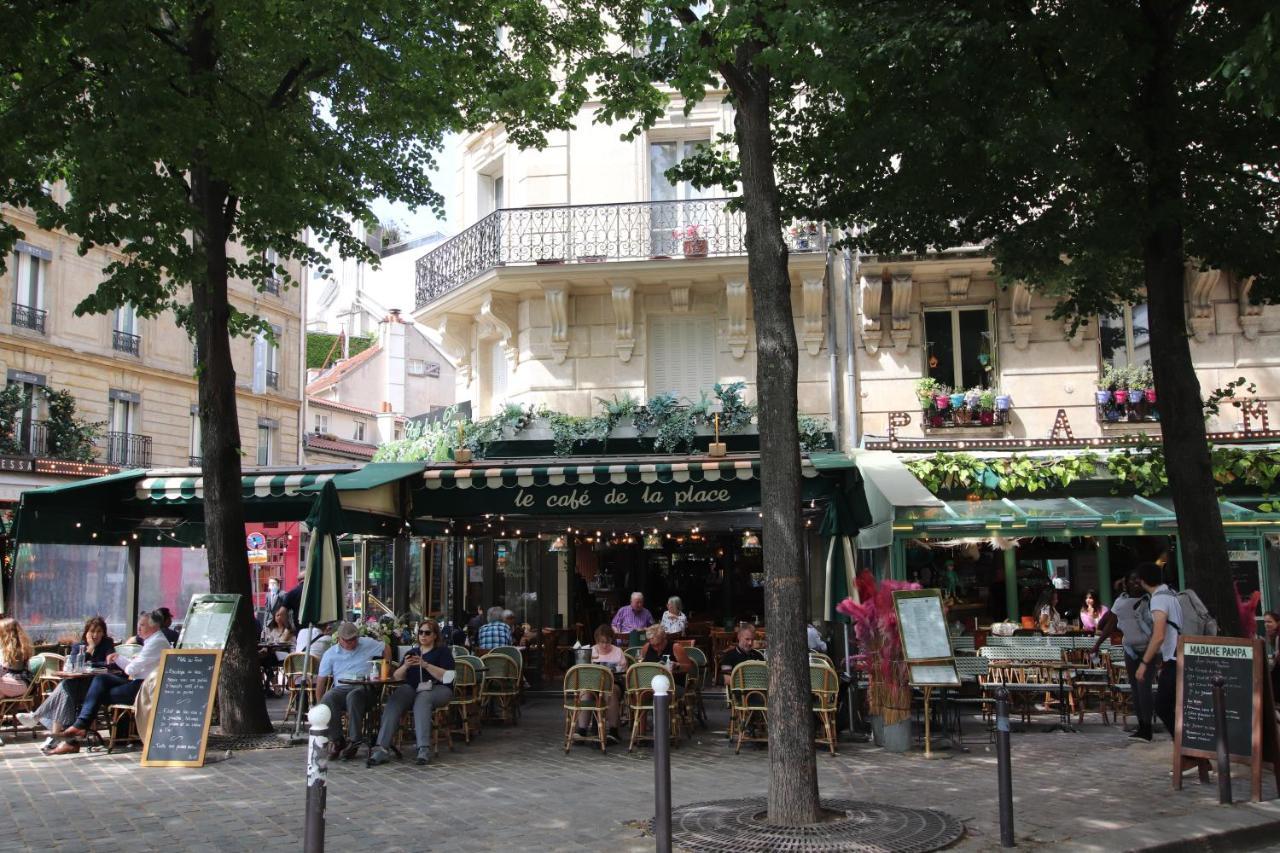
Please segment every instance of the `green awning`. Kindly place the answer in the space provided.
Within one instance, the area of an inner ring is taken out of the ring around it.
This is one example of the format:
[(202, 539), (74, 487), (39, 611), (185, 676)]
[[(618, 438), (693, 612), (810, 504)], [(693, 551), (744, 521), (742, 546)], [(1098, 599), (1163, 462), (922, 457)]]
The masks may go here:
[[(345, 491), (372, 489), (421, 474), (427, 466), (424, 462), (376, 462), (366, 464), (361, 469), (335, 475), (332, 480), (338, 492)], [(319, 492), (323, 483), (304, 487), (306, 491)]]
[[(712, 483), (759, 479), (760, 460), (756, 457), (751, 459), (693, 461), (637, 462), (622, 464), (527, 466), (519, 465), (493, 466), (432, 466), (424, 472), (425, 488), (430, 489), (486, 489), (551, 486), (692, 483)], [(811, 460), (803, 460), (802, 475), (811, 478), (820, 475), (817, 467)]]
[[(1004, 537), (1137, 535), (1176, 532), (1177, 522), (1170, 498), (1112, 497), (1065, 497), (1038, 499), (963, 501), (947, 501), (935, 506), (898, 507), (895, 515), (894, 530), (897, 537), (919, 538), (996, 535)], [(1244, 507), (1233, 501), (1221, 500), (1220, 504), (1224, 526), (1230, 535), (1280, 530), (1280, 513), (1262, 512)]]
[[(333, 473), (323, 473), (309, 474), (288, 474), (252, 475), (242, 477), (242, 497), (247, 500), (288, 497), (302, 494), (308, 487), (318, 487), (337, 476)], [(203, 476), (180, 476), (145, 477), (136, 485), (135, 494), (137, 500), (161, 503), (197, 503), (203, 500)], [(304, 501), (309, 507), (313, 497), (309, 496)]]

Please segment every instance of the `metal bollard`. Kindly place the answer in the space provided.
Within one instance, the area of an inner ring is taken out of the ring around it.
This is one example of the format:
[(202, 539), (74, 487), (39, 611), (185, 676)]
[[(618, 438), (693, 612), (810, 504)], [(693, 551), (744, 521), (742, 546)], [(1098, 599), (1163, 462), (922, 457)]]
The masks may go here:
[(327, 793), (327, 756), (326, 749), (328, 742), (327, 731), (331, 718), (331, 712), (328, 706), (320, 703), (309, 710), (308, 717), (310, 727), (307, 757), (307, 782), (303, 847), (304, 853), (323, 853), (325, 844), (325, 809)]
[(1227, 719), (1224, 690), (1224, 677), (1216, 674), (1211, 681), (1217, 745), (1217, 763), (1219, 798), (1221, 804), (1231, 804), (1233, 800), (1230, 763), (1227, 734)]
[(1010, 752), (1009, 694), (1003, 686), (996, 690), (995, 695), (997, 705), (996, 714), (996, 736), (998, 779), (999, 816), (1001, 843), (1002, 847), (1015, 847)]
[(652, 681), (654, 696), (654, 733), (655, 785), (655, 815), (654, 828), (657, 853), (670, 853), (672, 846), (670, 762), (670, 681), (666, 676), (658, 675)]

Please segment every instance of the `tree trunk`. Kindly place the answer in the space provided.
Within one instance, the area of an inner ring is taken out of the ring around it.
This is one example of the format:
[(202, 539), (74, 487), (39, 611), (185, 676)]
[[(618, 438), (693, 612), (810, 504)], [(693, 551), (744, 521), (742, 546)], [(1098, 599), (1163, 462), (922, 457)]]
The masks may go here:
[[(218, 692), (221, 729), (227, 734), (255, 734), (273, 732), (261, 686), (261, 670), (257, 655), (258, 625), (253, 616), (249, 569), (247, 559), (241, 477), (241, 448), (234, 373), (230, 352), (227, 255), (229, 186), (211, 176), (202, 152), (196, 151), (190, 171), (191, 201), (197, 212), (193, 238), (192, 313), (200, 362), (198, 384), (206, 545), (211, 592), (241, 595), (240, 603), (223, 656)], [(198, 81), (217, 64), (211, 35), (201, 15), (194, 27), (191, 45), (192, 78)]]
[(746, 91), (733, 90), (737, 101), (735, 127), (741, 165), (749, 282), (752, 294), (757, 350), (757, 387), (760, 443), (766, 614), (769, 650), (768, 728), (770, 769), (767, 821), (773, 825), (794, 826), (815, 823), (819, 810), (806, 629), (807, 585), (801, 517), (801, 476), (797, 414), (798, 354), (786, 247), (782, 239), (779, 201), (772, 154), (768, 79), (761, 70), (739, 60), (740, 77), (752, 82)]
[(1143, 248), (1144, 273), (1148, 299), (1153, 376), (1158, 389), (1162, 439), (1167, 475), (1175, 511), (1186, 586), (1195, 590), (1218, 621), (1223, 633), (1235, 634), (1239, 618), (1227, 568), (1227, 548), (1206, 434), (1201, 391), (1190, 353), (1184, 302), (1186, 264), (1182, 220), (1182, 167), (1177, 118), (1177, 99), (1172, 66), (1175, 34), (1183, 3), (1144, 5), (1148, 26), (1150, 64), (1145, 72), (1140, 99), (1147, 149), (1145, 214), (1149, 227)]

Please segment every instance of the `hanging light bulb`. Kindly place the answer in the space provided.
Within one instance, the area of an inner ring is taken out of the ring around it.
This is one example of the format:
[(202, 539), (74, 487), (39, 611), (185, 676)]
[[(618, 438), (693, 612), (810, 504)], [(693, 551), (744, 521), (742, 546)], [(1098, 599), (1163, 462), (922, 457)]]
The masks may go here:
[(548, 551), (554, 553), (564, 552), (568, 550), (566, 537), (562, 535), (555, 537), (550, 544)]
[(743, 533), (742, 546), (743, 550), (757, 550), (761, 548), (759, 536), (748, 530)]

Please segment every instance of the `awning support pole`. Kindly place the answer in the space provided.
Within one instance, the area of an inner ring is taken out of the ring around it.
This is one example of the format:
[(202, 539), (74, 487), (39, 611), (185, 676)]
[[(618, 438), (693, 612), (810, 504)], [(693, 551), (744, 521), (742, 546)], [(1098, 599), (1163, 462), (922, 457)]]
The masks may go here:
[(140, 556), (141, 548), (140, 541), (136, 539), (130, 539), (127, 548), (126, 591), (127, 612), (126, 619), (126, 629), (132, 629), (140, 610)]
[(1018, 598), (1016, 545), (1003, 551), (1005, 578), (1005, 586), (1007, 617), (1010, 621), (1017, 622), (1020, 618)]
[(1098, 537), (1096, 540), (1098, 544), (1096, 561), (1098, 580), (1098, 590), (1104, 604), (1108, 607), (1112, 606), (1113, 601), (1109, 546), (1109, 541), (1107, 537)]

